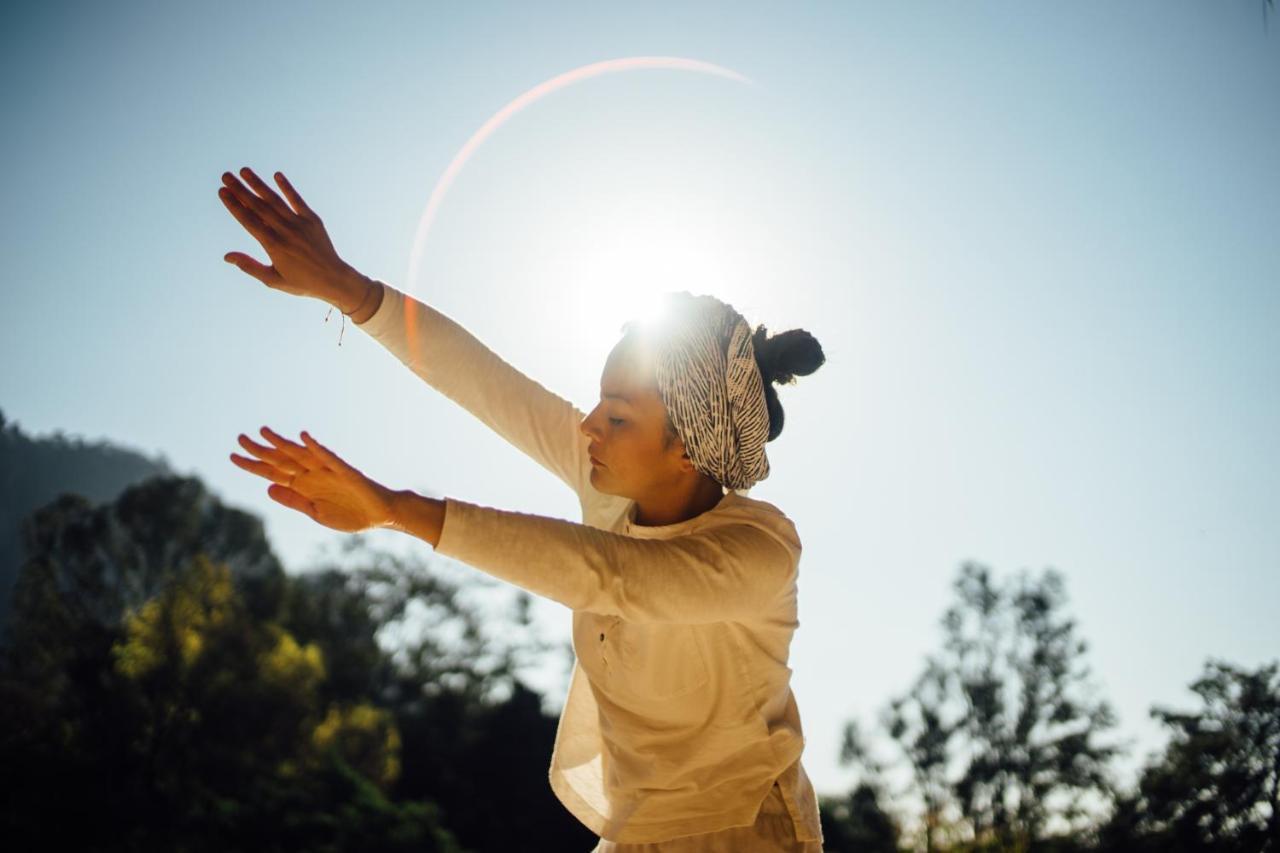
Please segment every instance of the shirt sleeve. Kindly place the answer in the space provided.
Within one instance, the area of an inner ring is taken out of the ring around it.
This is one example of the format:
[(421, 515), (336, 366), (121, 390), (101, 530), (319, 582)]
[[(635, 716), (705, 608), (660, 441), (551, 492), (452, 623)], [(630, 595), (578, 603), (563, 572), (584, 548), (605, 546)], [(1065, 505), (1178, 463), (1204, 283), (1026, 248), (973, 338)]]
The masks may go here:
[(579, 430), (584, 414), (570, 403), (511, 366), (452, 318), (379, 280), (384, 292), (378, 311), (359, 326), (425, 382), (455, 402), (571, 488), (581, 499), (590, 483), (589, 438)]
[(666, 539), (638, 538), (564, 520), (492, 508), (446, 497), (445, 515), (436, 552), (461, 561), (498, 578), (577, 610), (618, 616), (635, 623), (701, 623), (750, 620), (767, 613), (795, 584), (800, 551), (798, 540), (786, 541), (775, 534), (751, 523), (733, 522)]

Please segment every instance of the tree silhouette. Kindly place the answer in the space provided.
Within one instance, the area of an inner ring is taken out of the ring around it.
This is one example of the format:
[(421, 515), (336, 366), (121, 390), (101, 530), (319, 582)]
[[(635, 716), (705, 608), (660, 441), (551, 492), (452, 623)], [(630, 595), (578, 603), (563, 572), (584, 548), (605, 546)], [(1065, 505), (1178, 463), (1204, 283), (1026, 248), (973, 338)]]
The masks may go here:
[[(363, 537), (354, 536), (345, 541), (344, 553), (357, 558), (356, 568), (341, 571), (331, 568), (307, 574), (287, 602), (283, 621), (302, 639), (317, 642), (327, 654), (352, 657), (348, 664), (336, 663), (334, 672), (370, 673), (369, 693), (394, 714), (402, 745), (403, 769), (390, 794), (397, 800), (438, 802), (458, 840), (477, 851), (590, 849), (597, 839), (557, 801), (546, 780), (558, 717), (542, 711), (543, 697), (526, 687), (515, 674), (524, 663), (552, 646), (529, 632), (528, 594), (516, 596), (514, 612), (501, 621), (462, 604), (462, 586), (427, 566), (363, 548)], [(373, 648), (373, 632), (387, 628), (402, 638), (398, 647), (372, 668), (360, 648)], [(492, 586), (499, 582), (467, 574), (477, 586)]]
[(78, 438), (70, 440), (59, 430), (44, 438), (26, 435), (18, 423), (11, 421), (0, 411), (0, 485), (0, 628), (6, 624), (10, 607), (10, 596), (24, 557), (21, 546), (21, 522), (33, 512), (64, 493), (78, 494), (94, 502), (114, 500), (124, 488), (158, 475), (172, 475), (164, 458), (154, 459), (108, 442), (86, 442)]
[(1276, 661), (1251, 672), (1220, 661), (1209, 660), (1202, 675), (1190, 687), (1204, 703), (1197, 711), (1179, 712), (1154, 706), (1150, 713), (1173, 731), (1163, 753), (1145, 768), (1134, 790), (1120, 797), (1111, 820), (1103, 830), (1101, 849), (1119, 851), (1280, 851), (1280, 680)]
[[(555, 800), (545, 780), (557, 720), (514, 675), (521, 654), (539, 648), (494, 613), (483, 615), (460, 598), (461, 588), (421, 564), (377, 554), (356, 554), (366, 565), (286, 576), (266, 545), (258, 519), (222, 507), (195, 479), (158, 477), (128, 488), (112, 503), (96, 505), (76, 494), (62, 494), (23, 523), (28, 555), (15, 587), (10, 642), (0, 650), (0, 832), (13, 849), (48, 847), (83, 850), (425, 850), (588, 849), (596, 838)], [(383, 649), (378, 635), (390, 626), (404, 635), (411, 602), (427, 615), (399, 648)], [(517, 602), (517, 622), (528, 612)]]
[[(129, 549), (117, 529), (96, 540), (80, 523), (81, 503), (61, 499), (36, 525), (45, 535), (57, 528), (77, 531), (72, 547), (55, 551), (99, 558), (60, 563), (49, 553), (36, 551), (19, 579), (14, 614), (15, 634), (0, 674), (6, 790), (2, 815), (6, 838), (72, 849), (341, 850), (368, 844), (383, 849), (458, 850), (432, 803), (393, 804), (384, 794), (399, 773), (398, 737), (390, 715), (367, 704), (323, 705), (317, 687), (325, 679), (325, 661), (317, 646), (300, 644), (277, 623), (257, 618), (234, 585), (230, 569), (200, 553), (162, 572), (151, 597), (120, 607), (130, 597), (103, 581), (137, 577), (91, 546), (113, 544), (136, 556), (146, 549)], [(169, 487), (172, 499), (191, 492), (180, 480), (166, 479), (138, 489), (146, 495)], [(118, 519), (119, 504), (89, 517)], [(61, 546), (69, 537), (42, 535), (36, 540)], [(57, 508), (71, 508), (73, 517), (60, 526)], [(139, 496), (121, 497), (125, 507)]]
[(1037, 581), (1022, 573), (1003, 588), (996, 587), (987, 568), (966, 562), (954, 584), (957, 600), (943, 616), (944, 646), (939, 654), (927, 656), (923, 671), (904, 695), (891, 699), (882, 717), (883, 726), (902, 752), (911, 771), (912, 789), (924, 804), (920, 830), (927, 851), (962, 845), (971, 849), (1024, 849), (1028, 844), (1072, 846), (1048, 831), (1051, 817), (1081, 836), (1093, 823), (1080, 801), (1091, 795), (1106, 801), (1115, 789), (1108, 766), (1123, 747), (1099, 743), (1097, 737), (1117, 723), (1109, 704), (1089, 696), (1088, 669), (1081, 662), (1088, 645), (1075, 637), (1075, 621), (1059, 616), (1065, 601), (1062, 575), (1050, 569)]
[(872, 757), (856, 721), (849, 721), (844, 728), (840, 759), (841, 765), (858, 767), (861, 777), (845, 797), (818, 796), (824, 840), (823, 849), (829, 853), (896, 853), (901, 832), (896, 820), (882, 808), (881, 801), (884, 796), (881, 764)]

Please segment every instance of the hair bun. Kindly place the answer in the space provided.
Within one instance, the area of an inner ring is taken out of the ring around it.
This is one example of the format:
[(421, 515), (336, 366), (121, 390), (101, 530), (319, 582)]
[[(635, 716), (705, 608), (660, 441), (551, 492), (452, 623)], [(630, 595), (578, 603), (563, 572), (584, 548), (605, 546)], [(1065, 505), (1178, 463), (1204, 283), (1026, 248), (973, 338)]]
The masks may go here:
[(825, 355), (819, 342), (806, 330), (794, 329), (769, 337), (766, 327), (762, 324), (753, 332), (752, 343), (758, 368), (764, 381), (765, 397), (770, 420), (769, 441), (773, 441), (781, 432), (786, 418), (773, 384), (794, 384), (797, 375), (808, 375), (817, 370), (825, 361)]
[(824, 363), (825, 359), (820, 343), (805, 329), (794, 329), (770, 336), (765, 325), (760, 324), (753, 335), (753, 346), (758, 366), (764, 380), (779, 384), (794, 384), (797, 375), (810, 375)]

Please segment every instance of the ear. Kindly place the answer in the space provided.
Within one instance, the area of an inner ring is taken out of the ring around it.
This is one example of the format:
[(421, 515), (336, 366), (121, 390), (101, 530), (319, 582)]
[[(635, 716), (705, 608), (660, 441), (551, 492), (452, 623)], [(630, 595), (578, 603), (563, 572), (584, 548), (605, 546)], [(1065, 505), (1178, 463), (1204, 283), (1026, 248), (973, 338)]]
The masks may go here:
[(685, 449), (681, 439), (678, 436), (673, 443), (673, 447), (677, 447), (681, 453), (680, 465), (683, 470), (690, 473), (696, 472), (696, 469), (689, 455)]
[(696, 470), (682, 440), (678, 434), (672, 440), (669, 450), (669, 452), (680, 454), (679, 464), (682, 471), (689, 472), (693, 472)]

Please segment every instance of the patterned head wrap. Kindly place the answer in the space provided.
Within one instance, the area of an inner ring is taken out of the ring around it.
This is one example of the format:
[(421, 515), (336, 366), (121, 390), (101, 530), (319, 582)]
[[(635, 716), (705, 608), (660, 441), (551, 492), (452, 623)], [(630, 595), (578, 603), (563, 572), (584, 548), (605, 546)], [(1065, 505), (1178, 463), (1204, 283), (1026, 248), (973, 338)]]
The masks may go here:
[(686, 292), (663, 294), (663, 311), (646, 327), (657, 331), (649, 336), (659, 394), (695, 468), (726, 487), (742, 492), (769, 476), (770, 468), (765, 449), (770, 427), (762, 377), (755, 359), (751, 328), (741, 314), (725, 303), (709, 295), (693, 296)]

